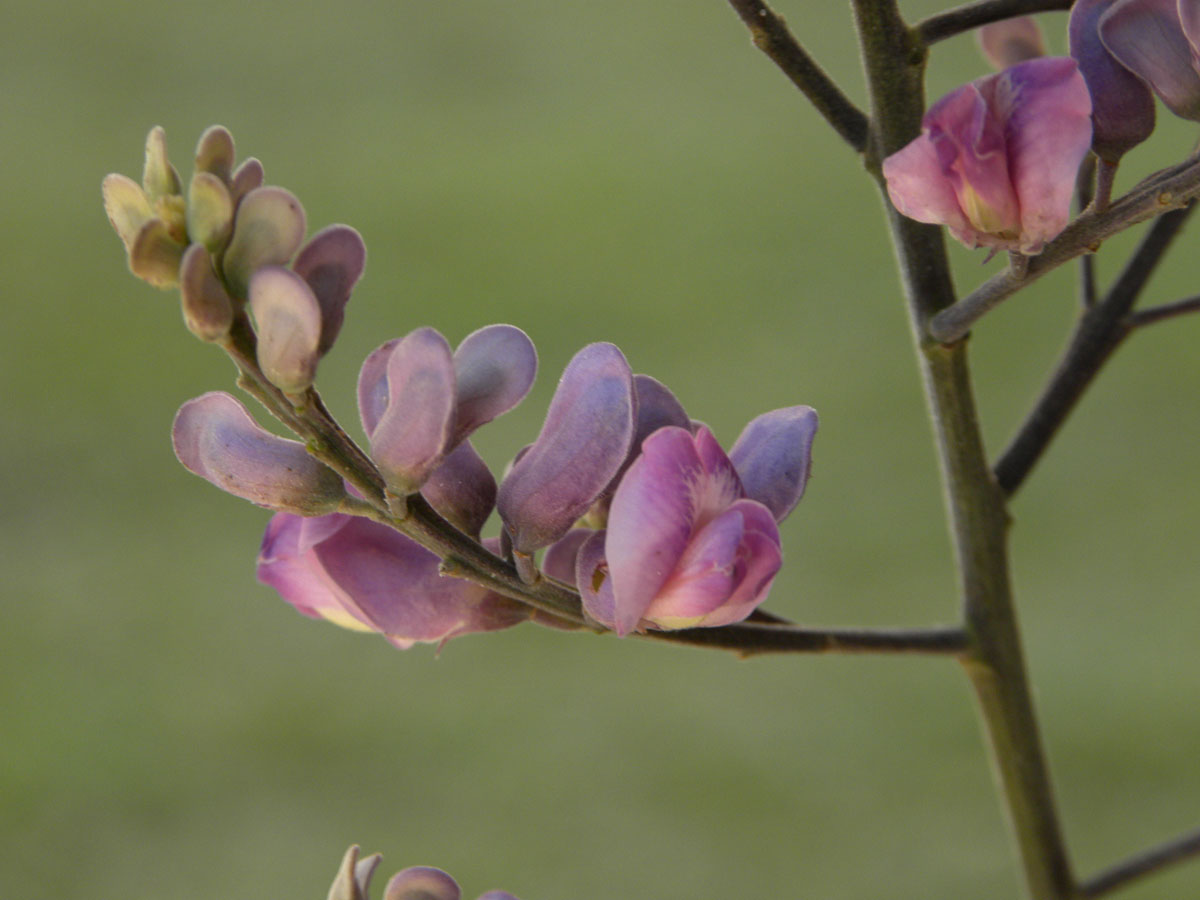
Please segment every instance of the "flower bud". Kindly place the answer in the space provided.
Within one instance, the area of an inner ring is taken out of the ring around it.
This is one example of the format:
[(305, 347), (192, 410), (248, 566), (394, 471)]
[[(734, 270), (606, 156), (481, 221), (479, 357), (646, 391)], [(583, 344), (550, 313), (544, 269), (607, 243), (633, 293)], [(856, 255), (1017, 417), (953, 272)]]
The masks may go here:
[(212, 253), (218, 253), (223, 250), (230, 237), (233, 219), (233, 204), (226, 185), (217, 176), (207, 172), (199, 171), (194, 174), (189, 189), (186, 219), (189, 238), (195, 243), (203, 245)]
[(728, 454), (747, 497), (761, 503), (769, 509), (777, 522), (782, 522), (802, 498), (811, 469), (811, 448), (819, 424), (815, 410), (807, 406), (796, 406), (772, 411), (758, 416), (747, 425)]
[(179, 283), (179, 270), (182, 260), (183, 246), (173, 239), (162, 219), (156, 217), (145, 222), (134, 237), (129, 253), (129, 269), (138, 277), (159, 288), (173, 288)]
[(309, 286), (319, 305), (322, 321), (318, 351), (322, 357), (331, 348), (343, 324), (345, 308), (353, 288), (363, 274), (366, 256), (365, 245), (357, 230), (345, 225), (332, 225), (318, 232), (299, 252), (292, 268)]
[(432, 867), (411, 867), (396, 874), (389, 882), (385, 891), (384, 900), (460, 900), (461, 896), (460, 888), (453, 878), (443, 871)]
[(203, 245), (193, 244), (184, 254), (179, 272), (182, 309), (186, 326), (191, 332), (202, 340), (209, 341), (219, 340), (227, 335), (232, 325), (234, 314), (234, 305), (215, 273), (209, 253)]
[(391, 492), (402, 496), (417, 491), (446, 455), (454, 425), (455, 405), (455, 373), (450, 349), (444, 338), (432, 328), (421, 328), (390, 346), (381, 372), (384, 357), (377, 352), (368, 357), (360, 373), (359, 386), (360, 403), (370, 407), (363, 415), (371, 445), (371, 456), (383, 474)]
[(622, 353), (613, 344), (599, 343), (587, 346), (573, 358), (562, 375), (538, 439), (514, 465), (500, 487), (497, 506), (516, 550), (528, 554), (562, 537), (599, 496), (626, 459), (633, 436), (635, 420), (632, 374)]
[(298, 200), (287, 190), (277, 187), (261, 187), (250, 191), (238, 206), (231, 240), (222, 262), (225, 279), (233, 296), (238, 299), (246, 298), (250, 280), (255, 271), (265, 266), (284, 265), (290, 260), (303, 240), (306, 224), (304, 211)]
[(456, 381), (456, 427), (452, 443), (457, 443), (481, 426), (514, 408), (527, 394), (535, 378), (537, 369), (537, 354), (531, 340), (521, 329), (508, 325), (499, 324), (482, 328), (469, 335), (461, 342), (454, 355), (454, 365)]
[(337, 474), (310, 456), (302, 444), (275, 436), (259, 427), (236, 399), (224, 392), (212, 392), (184, 403), (176, 416), (173, 427), (173, 443), (177, 457), (186, 468), (224, 490), (258, 505), (303, 516), (317, 516), (334, 511), (345, 496), (343, 482)]
[(223, 185), (230, 185), (235, 157), (235, 148), (232, 136), (228, 130), (218, 125), (214, 125), (205, 130), (198, 141), (195, 153), (195, 171), (214, 175)]
[(345, 854), (339, 871), (329, 891), (328, 900), (369, 900), (369, 888), (373, 875), (381, 860), (380, 854), (372, 854), (359, 860), (360, 847), (352, 845)]
[(1046, 55), (1045, 44), (1036, 20), (1030, 16), (1021, 16), (986, 24), (977, 31), (977, 38), (983, 55), (996, 70), (1003, 70), (1024, 61)]
[(156, 203), (160, 197), (182, 194), (181, 181), (177, 172), (168, 160), (164, 129), (156, 125), (148, 134), (145, 150), (145, 162), (143, 172), (143, 188), (151, 203)]
[(494, 508), (497, 490), (496, 481), (486, 464), (468, 441), (463, 441), (433, 470), (421, 488), (421, 493), (438, 513), (460, 531), (477, 539)]
[(291, 394), (301, 393), (311, 386), (319, 357), (318, 349), (321, 326), (320, 307), (304, 279), (289, 270), (278, 266), (266, 266), (255, 270), (249, 284), (249, 305), (254, 316), (258, 335), (257, 354), (259, 365), (268, 380), (282, 391)]
[(1121, 64), (1145, 81), (1177, 116), (1200, 122), (1200, 74), (1196, 69), (1197, 47), (1200, 43), (1200, 10), (1194, 0), (1121, 0), (1112, 4), (1099, 18), (1099, 33), (1104, 45)]
[(1149, 137), (1155, 125), (1154, 97), (1145, 82), (1119, 63), (1101, 41), (1098, 22), (1113, 4), (1114, 0), (1076, 0), (1071, 11), (1068, 30), (1070, 54), (1077, 62), (1092, 97), (1093, 149), (1098, 157), (1110, 163), (1115, 163), (1129, 150)]

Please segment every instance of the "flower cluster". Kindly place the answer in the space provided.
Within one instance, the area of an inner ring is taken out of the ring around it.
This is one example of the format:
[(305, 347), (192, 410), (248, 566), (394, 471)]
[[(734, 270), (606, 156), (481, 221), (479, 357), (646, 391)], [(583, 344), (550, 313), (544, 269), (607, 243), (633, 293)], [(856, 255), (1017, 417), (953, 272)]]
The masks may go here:
[[(487, 580), (446, 577), (443, 560), (405, 526), (416, 497), (444, 527), (500, 564), (507, 559), (528, 586), (548, 575), (579, 589), (581, 609), (575, 616), (618, 632), (725, 625), (746, 618), (764, 599), (782, 560), (778, 525), (804, 494), (817, 418), (809, 406), (777, 410), (754, 419), (726, 456), (707, 427), (693, 421), (670, 390), (649, 376), (634, 373), (622, 352), (609, 342), (586, 345), (566, 365), (536, 441), (518, 452), (500, 484), (470, 442), (471, 433), (519, 405), (533, 384), (539, 362), (533, 343), (521, 329), (503, 324), (479, 328), (453, 349), (440, 332), (424, 327), (379, 346), (362, 364), (356, 393), (368, 451), (360, 450), (330, 418), (312, 386), (318, 362), (332, 346), (366, 259), (362, 239), (349, 226), (331, 225), (304, 244), (305, 216), (298, 199), (280, 187), (262, 186), (262, 167), (252, 160), (233, 170), (233, 139), (219, 127), (201, 137), (188, 196), (168, 160), (162, 130), (151, 131), (142, 186), (116, 174), (104, 180), (105, 207), (128, 251), (131, 270), (155, 285), (180, 287), (187, 324), (197, 336), (224, 346), (242, 370), (242, 382), (305, 441), (288, 440), (265, 431), (231, 395), (214, 391), (183, 404), (173, 425), (174, 448), (184, 467), (228, 492), (275, 511), (259, 552), (257, 576), (302, 613), (354, 629), (379, 633), (400, 648), (547, 618)], [(481, 534), (494, 511), (500, 516), (502, 534), (484, 541)], [(316, 452), (332, 442), (342, 455)]]
[(1033, 256), (1067, 226), (1077, 170), (1089, 149), (1108, 167), (1096, 196), (1105, 204), (1114, 168), (1123, 155), (1150, 135), (1155, 125), (1154, 93), (1178, 116), (1200, 121), (1200, 5), (1193, 0), (1076, 0), (1068, 24), (1070, 57), (1041, 57), (1041, 37), (1027, 16), (981, 28), (980, 42), (986, 57), (1003, 70), (963, 85), (931, 106), (922, 121), (922, 135), (882, 163), (889, 195), (899, 212), (921, 222), (946, 225), (954, 237), (969, 247), (984, 246)]
[[(393, 876), (385, 887), (384, 900), (462, 900), (461, 888), (448, 873), (436, 868), (419, 866), (406, 868)], [(382, 858), (378, 853), (359, 859), (359, 848), (356, 844), (348, 849), (328, 895), (330, 900), (369, 900), (370, 884)], [(499, 890), (491, 890), (481, 895), (476, 900), (519, 900), (513, 894)]]

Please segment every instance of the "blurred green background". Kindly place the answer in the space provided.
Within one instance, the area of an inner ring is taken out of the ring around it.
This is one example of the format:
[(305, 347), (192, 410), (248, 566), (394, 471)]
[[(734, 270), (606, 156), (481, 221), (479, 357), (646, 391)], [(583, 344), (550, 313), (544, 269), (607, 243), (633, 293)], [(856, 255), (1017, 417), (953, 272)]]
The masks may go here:
[[(4, 426), (0, 430), (0, 896), (7, 898), (321, 898), (348, 843), (385, 853), (384, 876), (408, 864), (435, 864), (456, 875), (468, 898), (500, 886), (527, 900), (642, 898), (1014, 898), (1019, 884), (969, 693), (954, 663), (937, 659), (789, 658), (742, 662), (720, 654), (525, 628), (410, 651), (302, 618), (253, 580), (253, 558), (268, 514), (218, 492), (177, 465), (168, 443), (171, 415), (185, 398), (231, 385), (230, 365), (181, 329), (176, 299), (132, 279), (100, 206), (99, 180), (109, 170), (138, 175), (145, 131), (159, 123), (186, 178), (199, 131), (218, 121), (307, 205), (311, 230), (341, 220), (362, 230), (371, 255), (340, 340), (320, 371), (326, 401), (352, 425), (358, 362), (378, 343), (429, 323), (455, 341), (487, 322), (512, 321), (532, 334), (543, 368), (531, 399), (477, 441), (497, 468), (536, 432), (561, 366), (587, 341), (616, 341), (636, 369), (663, 379), (727, 446), (757, 412), (804, 401), (822, 413), (810, 492), (784, 529), (787, 563), (768, 606), (807, 624), (916, 625), (953, 621), (957, 612), (936, 471), (906, 322), (873, 188), (855, 160), (762, 55), (722, 0), (578, 3), (537, 0), (173, 4), (4, 1), (0, 48)], [(1030, 661), (1070, 846), (1083, 873), (1200, 823), (1200, 610), (1197, 319), (1149, 329), (1120, 352), (1015, 504), (1014, 569)], [(973, 355), (990, 446), (1000, 448), (1051, 366), (1075, 311), (1071, 272), (1062, 271), (1008, 303), (975, 332)], [(864, 98), (847, 5), (780, 0), (779, 8), (856, 100)], [(934, 96), (983, 71), (969, 36), (936, 47), (929, 88)], [(1190, 151), (1191, 129), (1166, 121), (1152, 144), (1127, 157), (1125, 183)], [(1161, 302), (1194, 292), (1195, 224), (1147, 294)], [(1200, 895), (1200, 864), (1122, 894), (1136, 900)], [(999, 265), (955, 247), (956, 278), (968, 289)], [(1128, 237), (1104, 249), (1098, 270), (1109, 279), (1132, 244)], [(1066, 18), (1044, 18), (1060, 53)], [(906, 2), (914, 19), (937, 5)]]

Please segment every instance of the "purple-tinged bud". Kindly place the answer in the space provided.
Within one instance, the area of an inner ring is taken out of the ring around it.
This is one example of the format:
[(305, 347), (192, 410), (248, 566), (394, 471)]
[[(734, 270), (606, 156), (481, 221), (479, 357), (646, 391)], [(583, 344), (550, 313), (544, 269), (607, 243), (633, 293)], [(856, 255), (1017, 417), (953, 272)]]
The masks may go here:
[(265, 266), (254, 271), (249, 284), (249, 304), (255, 320), (258, 337), (257, 354), (259, 365), (267, 379), (282, 391), (291, 394), (301, 393), (312, 385), (319, 357), (318, 347), (321, 330), (321, 312), (317, 301), (307, 283), (292, 271), (278, 266)]
[(1035, 255), (1068, 224), (1077, 170), (1091, 143), (1091, 102), (1088, 89), (1073, 60), (1060, 57), (1034, 59), (967, 84), (938, 101), (925, 113), (922, 135), (882, 163), (890, 200), (902, 214), (921, 222), (947, 225), (954, 237), (970, 248), (983, 246)]
[(103, 179), (102, 192), (105, 210), (110, 222), (125, 247), (127, 254), (131, 252), (135, 240), (142, 227), (155, 216), (143, 189), (127, 176), (112, 172)]
[(202, 171), (194, 174), (189, 189), (186, 217), (188, 235), (192, 242), (202, 245), (214, 253), (220, 253), (231, 236), (233, 217), (233, 204), (226, 185), (215, 175)]
[(694, 436), (684, 428), (668, 427), (656, 432), (644, 441), (642, 451), (619, 485), (613, 499), (601, 558), (593, 537), (583, 544), (577, 560), (577, 582), (589, 615), (623, 635), (641, 626), (668, 629), (724, 625), (744, 619), (764, 600), (782, 561), (777, 525), (771, 511), (755, 500), (745, 498), (736, 470), (706, 427)]
[(1044, 56), (1046, 52), (1044, 40), (1036, 21), (1032, 16), (1021, 16), (986, 24), (977, 31), (977, 38), (981, 51), (986, 60), (998, 71), (1028, 60)]
[(299, 201), (287, 190), (277, 187), (260, 187), (249, 192), (238, 205), (232, 238), (222, 261), (223, 271), (232, 295), (239, 300), (246, 297), (250, 280), (255, 271), (265, 266), (284, 265), (290, 260), (303, 240), (306, 224), (304, 211)]
[[(403, 496), (417, 491), (442, 460), (450, 445), (455, 413), (455, 374), (451, 351), (445, 339), (433, 328), (421, 328), (395, 343), (386, 359), (384, 385), (386, 404), (373, 427), (368, 423), (368, 413), (363, 416), (370, 440), (371, 456), (380, 469), (392, 493)], [(377, 410), (380, 391), (379, 358), (371, 354), (360, 373), (359, 396)]]
[(384, 900), (461, 900), (461, 891), (454, 879), (444, 871), (430, 867), (410, 867), (396, 874), (389, 882), (385, 891)]
[(535, 378), (537, 369), (537, 354), (531, 340), (522, 330), (510, 325), (499, 324), (484, 327), (467, 336), (455, 351), (454, 362), (457, 386), (457, 420), (453, 443), (457, 443), (478, 428), (514, 408), (527, 394)]
[(1093, 149), (1097, 156), (1110, 163), (1115, 163), (1129, 150), (1149, 137), (1155, 125), (1155, 112), (1153, 95), (1145, 83), (1117, 61), (1101, 41), (1099, 22), (1115, 0), (1076, 0), (1071, 11), (1068, 29), (1070, 56), (1076, 60), (1092, 97)]
[(463, 441), (433, 470), (421, 488), (421, 493), (437, 512), (459, 530), (477, 540), (495, 505), (497, 487), (495, 479), (486, 464), (468, 441)]
[(818, 425), (817, 412), (808, 406), (796, 406), (772, 411), (756, 417), (744, 429), (731, 450), (729, 456), (742, 484), (746, 496), (761, 503), (769, 509), (777, 522), (782, 522), (802, 498), (811, 470), (811, 449)]
[(582, 516), (607, 486), (627, 456), (634, 431), (635, 417), (632, 374), (625, 358), (613, 344), (599, 343), (587, 346), (574, 357), (564, 371), (536, 443), (518, 460), (500, 486), (497, 508), (518, 552), (529, 554), (558, 540)]
[(359, 859), (360, 848), (353, 844), (345, 853), (337, 875), (328, 894), (328, 900), (369, 900), (369, 888), (373, 875), (381, 860), (380, 854), (375, 854)]
[(148, 134), (145, 150), (145, 162), (143, 172), (143, 189), (152, 203), (156, 203), (160, 197), (182, 194), (181, 181), (178, 174), (168, 159), (164, 129), (156, 125)]
[(135, 236), (129, 251), (129, 266), (134, 275), (158, 288), (173, 288), (179, 283), (179, 268), (182, 260), (183, 246), (173, 239), (166, 225), (161, 218), (152, 218), (144, 223)]
[(302, 516), (317, 516), (334, 511), (345, 496), (344, 484), (338, 475), (309, 455), (303, 444), (275, 436), (258, 426), (237, 400), (223, 392), (212, 392), (189, 401), (180, 408), (173, 425), (173, 443), (177, 457), (186, 468), (226, 491), (261, 506)]
[(1118, 0), (1098, 18), (1100, 38), (1117, 61), (1148, 83), (1173, 113), (1184, 118), (1200, 121), (1200, 77), (1196, 66), (1197, 46), (1200, 42), (1200, 13), (1194, 0)]
[(364, 271), (366, 255), (364, 241), (356, 230), (346, 225), (333, 225), (320, 230), (300, 251), (291, 268), (308, 283), (320, 306), (322, 324), (319, 352), (322, 356), (331, 348), (341, 329), (344, 319), (344, 311), (352, 290)]
[(235, 149), (233, 137), (228, 130), (218, 125), (214, 125), (205, 130), (198, 141), (195, 153), (195, 171), (212, 174), (226, 186), (230, 185), (235, 157)]
[(186, 326), (195, 336), (206, 341), (216, 341), (225, 337), (231, 328), (234, 315), (234, 305), (215, 273), (209, 253), (201, 244), (194, 244), (184, 253), (179, 274), (182, 310)]
[(242, 199), (252, 191), (262, 186), (264, 182), (264, 171), (261, 162), (253, 157), (249, 157), (232, 174), (230, 182), (230, 193), (236, 211)]
[(530, 607), (493, 593), (471, 582), (440, 575), (440, 558), (401, 533), (367, 519), (338, 515), (309, 519), (283, 514), (274, 516), (267, 527), (257, 565), (257, 580), (272, 587), (302, 614), (355, 630), (382, 633), (396, 648), (407, 649), (417, 642), (439, 643), (469, 633), (503, 629), (529, 619)]

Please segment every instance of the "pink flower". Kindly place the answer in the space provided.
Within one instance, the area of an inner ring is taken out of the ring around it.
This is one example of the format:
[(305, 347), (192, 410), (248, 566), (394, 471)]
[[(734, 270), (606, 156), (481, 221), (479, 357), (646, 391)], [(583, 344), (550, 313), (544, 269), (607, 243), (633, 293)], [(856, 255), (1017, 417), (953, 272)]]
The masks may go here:
[(1091, 97), (1074, 61), (1063, 56), (1033, 59), (960, 87), (933, 105), (924, 116), (922, 135), (882, 163), (890, 199), (901, 213), (920, 222), (947, 225), (954, 237), (969, 247), (983, 246), (1035, 255), (1067, 226), (1077, 169), (1091, 145)]

